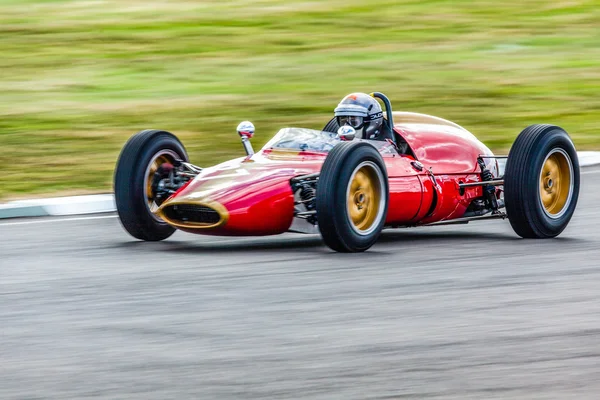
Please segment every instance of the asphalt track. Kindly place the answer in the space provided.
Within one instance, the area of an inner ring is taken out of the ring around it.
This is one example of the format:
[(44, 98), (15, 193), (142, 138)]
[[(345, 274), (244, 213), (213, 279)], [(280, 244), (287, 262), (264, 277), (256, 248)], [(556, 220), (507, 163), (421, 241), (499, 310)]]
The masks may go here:
[(96, 398), (130, 399), (598, 399), (600, 395), (600, 227), (600, 175), (590, 169), (583, 174), (580, 204), (569, 228), (558, 239), (541, 241), (517, 239), (508, 222), (492, 221), (453, 226), (386, 231), (378, 244), (365, 254), (337, 254), (328, 250), (317, 236), (287, 235), (269, 238), (215, 238), (178, 233), (163, 243), (142, 243), (128, 238), (113, 215), (63, 219), (15, 220), (0, 222), (0, 399)]

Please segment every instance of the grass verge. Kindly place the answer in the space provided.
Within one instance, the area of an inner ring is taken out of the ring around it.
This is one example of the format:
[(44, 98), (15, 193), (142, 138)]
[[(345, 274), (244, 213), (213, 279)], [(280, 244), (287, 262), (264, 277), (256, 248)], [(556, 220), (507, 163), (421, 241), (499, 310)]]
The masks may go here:
[(181, 137), (195, 163), (205, 166), (242, 154), (243, 150), (234, 131), (239, 120), (250, 119), (257, 126), (254, 148), (262, 146), (281, 126), (323, 127), (340, 98), (352, 91), (382, 91), (392, 99), (395, 109), (428, 113), (450, 119), (466, 127), (496, 151), (507, 152), (517, 133), (530, 123), (551, 122), (569, 131), (579, 149), (600, 148), (598, 113), (600, 106), (600, 38), (597, 24), (600, 14), (596, 1), (447, 1), (343, 0), (269, 1), (117, 0), (5, 0), (0, 3), (0, 133), (3, 150), (0, 156), (0, 200), (41, 194), (86, 193), (111, 191), (112, 170), (121, 147), (132, 133), (149, 127), (169, 130)]

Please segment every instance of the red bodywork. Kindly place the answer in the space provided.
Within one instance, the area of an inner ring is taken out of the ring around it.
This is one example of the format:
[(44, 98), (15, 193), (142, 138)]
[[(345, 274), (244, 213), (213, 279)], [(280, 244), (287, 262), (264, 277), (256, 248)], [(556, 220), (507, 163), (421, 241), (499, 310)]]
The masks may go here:
[[(159, 210), (159, 215), (180, 229), (194, 233), (224, 235), (266, 235), (283, 233), (289, 230), (294, 218), (294, 196), (289, 179), (302, 175), (319, 172), (328, 153), (323, 152), (289, 151), (266, 148), (249, 157), (239, 158), (205, 169), (191, 182), (166, 201)], [(493, 155), (490, 150), (470, 133), (457, 125), (445, 120), (421, 114), (395, 112), (395, 133), (407, 142), (414, 155), (401, 155), (391, 149), (391, 144), (380, 151), (387, 167), (390, 194), (386, 226), (405, 226), (418, 225), (462, 217), (471, 201), (482, 196), (482, 187), (465, 188), (462, 195), (458, 183), (480, 182), (480, 169), (476, 159), (481, 155)], [(160, 211), (171, 204), (188, 204), (205, 205), (219, 211), (222, 217), (219, 223), (208, 226), (193, 226), (168, 220)], [(425, 167), (420, 171), (413, 165), (416, 160)], [(493, 170), (497, 167), (494, 160), (488, 167)]]

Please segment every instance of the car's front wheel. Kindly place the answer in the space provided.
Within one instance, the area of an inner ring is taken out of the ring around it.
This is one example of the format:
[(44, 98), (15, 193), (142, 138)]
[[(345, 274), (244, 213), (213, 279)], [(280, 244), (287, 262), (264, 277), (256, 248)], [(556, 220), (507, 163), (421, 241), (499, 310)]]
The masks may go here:
[(387, 174), (384, 162), (380, 154), (373, 146), (366, 142), (357, 142), (351, 141), (338, 143), (328, 155), (323, 165), (319, 178), (316, 195), (316, 204), (317, 218), (319, 229), (325, 242), (331, 249), (341, 252), (359, 252), (367, 250), (376, 242), (383, 228), (387, 214), (389, 194)]
[(158, 207), (157, 200), (154, 195), (153, 182), (157, 181), (157, 175), (168, 173), (177, 159), (188, 162), (188, 156), (181, 142), (171, 133), (158, 130), (145, 130), (132, 136), (124, 146), (117, 162), (114, 178), (114, 188), (117, 211), (123, 227), (135, 238), (148, 241), (159, 241), (167, 238), (173, 234), (175, 229), (153, 213)]

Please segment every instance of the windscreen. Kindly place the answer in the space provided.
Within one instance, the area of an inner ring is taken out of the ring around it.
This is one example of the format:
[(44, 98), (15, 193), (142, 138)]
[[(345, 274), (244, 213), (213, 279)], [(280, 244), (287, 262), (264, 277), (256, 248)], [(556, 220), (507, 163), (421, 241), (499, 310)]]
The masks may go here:
[(284, 128), (279, 131), (262, 149), (287, 149), (304, 151), (329, 152), (340, 140), (335, 133), (303, 128)]
[[(341, 140), (336, 133), (302, 128), (282, 128), (261, 150), (276, 149), (327, 153)], [(398, 154), (393, 145), (387, 141), (369, 140), (367, 141), (376, 148), (384, 157)], [(354, 139), (358, 141), (363, 139)]]

